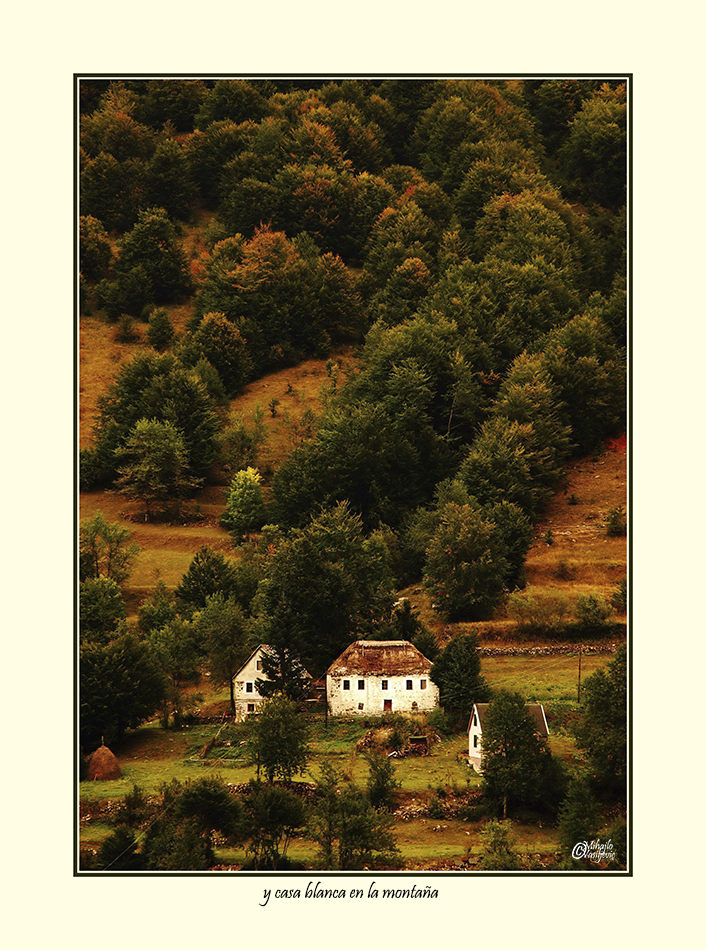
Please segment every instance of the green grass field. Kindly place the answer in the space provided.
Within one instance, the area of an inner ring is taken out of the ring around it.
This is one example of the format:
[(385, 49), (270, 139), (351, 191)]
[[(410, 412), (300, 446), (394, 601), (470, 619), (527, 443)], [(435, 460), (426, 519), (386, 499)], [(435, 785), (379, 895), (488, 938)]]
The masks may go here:
[[(164, 783), (214, 775), (231, 784), (242, 784), (255, 777), (255, 768), (247, 763), (244, 746), (247, 725), (193, 725), (177, 733), (165, 730), (155, 720), (133, 731), (117, 751), (123, 776), (117, 781), (80, 783), (80, 801), (87, 804), (122, 799), (137, 784), (147, 794), (156, 794)], [(544, 702), (550, 724), (550, 748), (554, 754), (571, 761), (577, 754), (567, 723), (578, 708), (576, 701), (578, 656), (519, 656), (484, 657), (482, 670), (492, 687), (516, 690), (530, 701)], [(463, 792), (480, 784), (480, 777), (466, 765), (467, 737), (462, 733), (431, 743), (431, 755), (395, 759), (395, 777), (400, 783), (401, 801), (425, 804), (448, 791)], [(403, 860), (412, 866), (459, 860), (481, 849), (480, 822), (415, 816), (408, 820), (398, 819), (394, 830)], [(330, 761), (342, 775), (364, 787), (368, 774), (368, 762), (356, 746), (368, 730), (362, 720), (344, 721), (312, 714), (310, 724), (310, 759), (301, 781), (316, 782), (323, 761)], [(555, 827), (514, 822), (515, 846), (519, 852), (554, 852), (557, 848)], [(101, 817), (80, 827), (80, 843), (98, 848), (113, 827)], [(293, 840), (288, 856), (311, 867), (316, 858), (316, 843), (304, 837)], [(582, 680), (611, 661), (611, 655), (582, 656)], [(224, 865), (241, 865), (246, 857), (242, 849), (217, 849), (217, 860)], [(223, 702), (228, 692), (205, 690), (204, 703)], [(204, 746), (217, 734), (220, 742), (202, 758)]]

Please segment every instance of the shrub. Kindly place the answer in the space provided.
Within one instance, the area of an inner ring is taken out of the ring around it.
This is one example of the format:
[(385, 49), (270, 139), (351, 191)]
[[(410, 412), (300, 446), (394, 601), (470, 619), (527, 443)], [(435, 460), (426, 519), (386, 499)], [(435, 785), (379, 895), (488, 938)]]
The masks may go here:
[(577, 599), (575, 613), (578, 628), (580, 632), (590, 635), (599, 635), (604, 634), (613, 627), (609, 622), (612, 612), (611, 608), (601, 596), (594, 594), (585, 595), (580, 594)]
[(260, 406), (257, 406), (251, 417), (252, 427), (247, 426), (244, 417), (240, 415), (233, 415), (230, 422), (219, 436), (220, 453), (223, 464), (235, 470), (247, 469), (255, 462), (259, 450), (266, 439), (266, 434), (263, 421), (264, 413)]
[(481, 867), (485, 870), (517, 870), (520, 858), (514, 849), (514, 840), (511, 829), (511, 822), (491, 820), (486, 825), (481, 834), (483, 842), (483, 850), (481, 858)]
[(554, 573), (556, 577), (562, 580), (567, 581), (575, 579), (577, 572), (577, 567), (574, 562), (570, 562), (563, 558), (560, 558)]
[(149, 318), (147, 333), (147, 340), (150, 345), (158, 351), (162, 351), (168, 348), (173, 341), (175, 336), (174, 328), (166, 310), (159, 308), (153, 311)]
[(117, 814), (120, 822), (131, 828), (138, 826), (147, 818), (150, 810), (147, 798), (142, 788), (138, 784), (133, 784), (132, 790), (126, 794), (122, 802), (119, 806)]
[(615, 588), (611, 596), (610, 605), (619, 613), (624, 613), (627, 609), (627, 577), (624, 577)]
[(540, 593), (534, 593), (527, 591), (518, 591), (509, 595), (507, 602), (507, 614), (515, 621), (522, 632), (530, 635), (551, 637), (560, 635), (565, 631), (570, 611), (570, 602), (564, 593), (548, 591)]
[(367, 783), (367, 793), (369, 801), (374, 808), (392, 812), (395, 806), (396, 791), (402, 784), (394, 778), (394, 768), (392, 759), (374, 750), (372, 750), (364, 754), (370, 770)]
[(608, 537), (618, 537), (625, 536), (627, 532), (626, 518), (623, 506), (619, 505), (609, 511), (606, 521), (606, 533)]
[(443, 736), (448, 737), (454, 733), (453, 726), (447, 715), (441, 707), (438, 707), (428, 713), (426, 719), (427, 725)]
[(118, 342), (127, 344), (135, 342), (137, 337), (134, 318), (128, 314), (123, 314), (118, 321), (118, 328), (116, 338)]
[(143, 866), (141, 855), (137, 851), (137, 842), (134, 832), (126, 827), (120, 827), (103, 842), (97, 856), (96, 862), (98, 870), (121, 871), (131, 871), (142, 870)]

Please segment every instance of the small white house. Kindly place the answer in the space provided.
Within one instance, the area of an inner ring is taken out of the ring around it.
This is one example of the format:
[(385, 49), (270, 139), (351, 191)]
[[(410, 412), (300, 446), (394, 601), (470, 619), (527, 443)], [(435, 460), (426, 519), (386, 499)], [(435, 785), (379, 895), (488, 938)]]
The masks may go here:
[(388, 712), (414, 713), (432, 710), (439, 705), (439, 689), (430, 678), (431, 662), (415, 647), (407, 641), (364, 641), (353, 642), (329, 668), (326, 675), (327, 703), (333, 716), (379, 715)]
[(257, 713), (266, 698), (260, 695), (257, 686), (257, 680), (268, 680), (263, 670), (262, 658), (269, 648), (267, 644), (260, 644), (253, 652), (241, 669), (234, 675), (234, 694), (236, 714), (236, 721), (242, 721), (247, 715)]
[[(482, 772), (482, 744), (483, 722), (489, 703), (478, 703), (473, 706), (468, 726), (469, 744), (469, 765), (478, 772)], [(541, 703), (527, 704), (527, 708), (535, 722), (535, 730), (537, 735), (542, 738), (546, 738), (549, 733), (545, 713)]]
[(262, 670), (262, 657), (268, 646), (262, 643), (253, 652), (241, 669), (234, 675), (234, 692), (236, 715), (236, 721), (242, 721), (247, 715), (258, 712), (265, 698), (261, 696), (257, 689), (257, 680), (267, 679)]

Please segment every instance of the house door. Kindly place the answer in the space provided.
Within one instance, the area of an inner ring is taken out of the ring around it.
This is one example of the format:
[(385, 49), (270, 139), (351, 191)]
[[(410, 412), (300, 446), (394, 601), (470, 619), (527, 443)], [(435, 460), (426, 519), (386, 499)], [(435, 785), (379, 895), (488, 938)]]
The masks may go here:
[(390, 699), (385, 699), (384, 702), (384, 711), (392, 711), (392, 700)]

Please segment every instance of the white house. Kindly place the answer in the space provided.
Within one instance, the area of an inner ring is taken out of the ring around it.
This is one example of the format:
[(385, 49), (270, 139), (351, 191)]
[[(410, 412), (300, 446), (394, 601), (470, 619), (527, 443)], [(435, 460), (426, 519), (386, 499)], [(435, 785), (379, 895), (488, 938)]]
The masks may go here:
[(437, 686), (430, 679), (431, 662), (414, 646), (406, 641), (362, 641), (352, 642), (329, 668), (326, 675), (327, 703), (333, 716), (379, 715), (388, 712), (412, 713), (432, 710), (439, 705), (439, 694)]
[(267, 648), (266, 644), (260, 644), (253, 652), (243, 666), (234, 676), (234, 691), (236, 715), (236, 721), (240, 721), (249, 714), (258, 712), (259, 708), (264, 701), (257, 689), (256, 683), (258, 679), (267, 679), (262, 670), (262, 657)]
[(236, 715), (236, 721), (242, 721), (247, 715), (259, 712), (260, 707), (266, 698), (260, 695), (257, 686), (257, 680), (267, 680), (267, 676), (263, 671), (262, 658), (269, 648), (267, 644), (260, 644), (253, 652), (241, 669), (234, 675), (234, 692)]
[[(483, 723), (486, 712), (488, 708), (489, 703), (478, 703), (473, 706), (468, 726), (469, 744), (469, 765), (478, 772), (482, 772), (482, 745)], [(549, 733), (545, 713), (541, 703), (527, 704), (527, 708), (535, 722), (535, 730), (537, 735), (542, 738), (546, 738)]]

